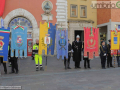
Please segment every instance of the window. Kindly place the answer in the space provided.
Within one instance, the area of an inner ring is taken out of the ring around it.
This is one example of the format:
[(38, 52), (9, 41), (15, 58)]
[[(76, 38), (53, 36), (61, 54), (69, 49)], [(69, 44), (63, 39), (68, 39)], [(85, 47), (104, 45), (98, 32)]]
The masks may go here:
[(77, 5), (71, 5), (71, 17), (77, 17)]
[(80, 8), (80, 17), (85, 18), (87, 17), (87, 6), (81, 5)]
[(15, 25), (19, 24), (23, 26), (27, 27), (28, 30), (33, 30), (32, 24), (31, 23), (27, 18), (23, 17), (16, 17), (14, 18), (10, 21), (9, 25), (10, 29), (12, 26), (17, 26)]

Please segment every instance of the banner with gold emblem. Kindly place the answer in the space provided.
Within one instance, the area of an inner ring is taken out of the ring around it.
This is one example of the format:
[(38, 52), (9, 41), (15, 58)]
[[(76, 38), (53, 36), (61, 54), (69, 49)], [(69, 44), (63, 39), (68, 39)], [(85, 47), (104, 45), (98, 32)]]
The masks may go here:
[(43, 25), (42, 22), (40, 22), (40, 31), (39, 36), (40, 34), (39, 39), (39, 49), (38, 54), (40, 55), (53, 56), (54, 54), (55, 40), (56, 29), (56, 25), (54, 25), (51, 23), (50, 22), (48, 26), (48, 24), (46, 21)]
[(10, 29), (8, 28), (9, 29), (1, 28), (0, 29), (0, 57), (3, 57), (3, 62), (7, 62), (8, 58), (8, 49), (9, 41)]
[[(88, 57), (89, 59), (93, 59), (93, 55), (95, 51), (95, 56), (98, 57), (99, 57), (99, 53), (98, 55), (99, 49), (99, 28), (95, 28), (91, 27), (91, 28), (86, 27), (88, 28), (84, 27), (84, 57)], [(88, 53), (90, 54), (87, 54)]]
[(120, 30), (119, 32), (116, 28), (116, 30), (111, 30), (111, 55), (117, 56), (117, 53), (119, 56), (120, 53), (118, 52), (120, 49)]
[(111, 50), (119, 50), (119, 46), (120, 36), (120, 32), (112, 30), (111, 31)]

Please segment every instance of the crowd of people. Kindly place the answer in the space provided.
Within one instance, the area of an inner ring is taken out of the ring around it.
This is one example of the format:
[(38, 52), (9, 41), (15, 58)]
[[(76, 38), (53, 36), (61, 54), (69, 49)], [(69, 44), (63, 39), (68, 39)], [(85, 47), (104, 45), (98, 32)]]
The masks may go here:
[[(71, 46), (71, 44), (70, 44), (68, 39), (68, 50), (69, 51), (68, 54), (68, 61), (67, 59), (68, 66), (66, 63), (66, 57), (64, 60), (65, 69), (71, 69), (70, 66), (71, 51), (73, 54), (73, 60), (75, 63), (75, 69), (80, 68), (82, 67), (80, 67), (81, 55), (82, 57), (81, 53), (82, 51), (84, 55), (84, 41), (82, 42), (80, 41), (80, 37), (78, 34), (76, 37), (76, 41), (73, 41)], [(113, 67), (112, 62), (111, 47), (111, 40), (107, 40), (109, 41), (109, 45), (108, 43), (106, 46), (105, 41), (102, 41), (100, 47), (100, 52), (101, 66), (102, 69), (106, 69), (106, 66), (108, 67), (107, 68), (112, 67)], [(90, 68), (92, 68), (90, 66), (90, 62), (89, 55), (88, 54), (90, 53), (87, 53), (87, 55), (88, 57), (84, 57), (84, 56), (83, 54), (84, 66), (85, 69)], [(120, 56), (118, 55), (117, 54), (117, 59), (118, 67), (120, 67)], [(107, 65), (106, 65), (106, 61), (107, 61)], [(120, 50), (118, 51), (119, 53), (120, 51)]]
[[(76, 40), (72, 42), (72, 46), (69, 41), (68, 39), (68, 58), (67, 60), (65, 56), (64, 59), (64, 63), (65, 69), (71, 69), (70, 66), (70, 60), (72, 56), (74, 63), (75, 61), (75, 69), (80, 69), (80, 67), (81, 69), (80, 64), (81, 59), (82, 57), (84, 61), (84, 67), (85, 69), (89, 68), (89, 69), (91, 68), (90, 65), (89, 53), (86, 55), (89, 57), (84, 57), (84, 56), (83, 54), (83, 58), (82, 55), (81, 56), (82, 52), (84, 53), (84, 41), (82, 42), (81, 40), (80, 42), (80, 37), (79, 35), (76, 36)], [(100, 51), (101, 67), (102, 69), (106, 69), (106, 66), (108, 67), (107, 68), (112, 67), (113, 67), (112, 62), (111, 49), (110, 51), (111, 45), (111, 40), (109, 40), (109, 44), (107, 45), (106, 46), (105, 41), (103, 41), (101, 42)], [(42, 64), (42, 55), (38, 55), (39, 44), (39, 40), (37, 38), (36, 42), (37, 43), (33, 45), (33, 50), (34, 54), (32, 54), (32, 59), (35, 60), (36, 70), (37, 71), (42, 70), (40, 71), (44, 71)], [(8, 58), (9, 63), (10, 61), (11, 70), (10, 74), (13, 73), (19, 74), (18, 73), (18, 62), (17, 64), (18, 57), (15, 57), (15, 51), (13, 51), (14, 53), (14, 57), (11, 57), (11, 53), (10, 55), (11, 49), (11, 42), (9, 42), (9, 44), (8, 51), (9, 49)], [(7, 71), (6, 62), (3, 62), (3, 57), (0, 57), (0, 64), (2, 63), (3, 65), (5, 74), (7, 74)], [(117, 56), (118, 67), (120, 67), (120, 56)], [(106, 59), (107, 61), (107, 65), (106, 64)], [(120, 52), (119, 50), (118, 52)]]

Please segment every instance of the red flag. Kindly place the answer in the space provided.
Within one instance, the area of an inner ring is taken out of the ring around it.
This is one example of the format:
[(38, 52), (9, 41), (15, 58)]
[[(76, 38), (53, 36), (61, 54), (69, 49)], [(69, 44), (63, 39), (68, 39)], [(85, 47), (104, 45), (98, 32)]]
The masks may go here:
[(5, 0), (0, 0), (0, 16), (2, 16), (4, 10), (5, 4)]
[(84, 26), (84, 57), (87, 57), (87, 52), (89, 52), (89, 57), (88, 55), (89, 59), (93, 59), (93, 54), (95, 51), (95, 56), (98, 57), (99, 57), (99, 52), (98, 54), (99, 50), (99, 28), (91, 28), (93, 27), (89, 28), (87, 27), (86, 29)]

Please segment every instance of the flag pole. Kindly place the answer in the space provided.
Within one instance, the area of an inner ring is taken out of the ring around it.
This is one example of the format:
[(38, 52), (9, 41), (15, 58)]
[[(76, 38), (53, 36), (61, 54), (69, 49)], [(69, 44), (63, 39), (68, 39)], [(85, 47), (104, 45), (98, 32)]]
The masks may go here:
[(46, 57), (46, 71), (47, 69), (47, 55)]

